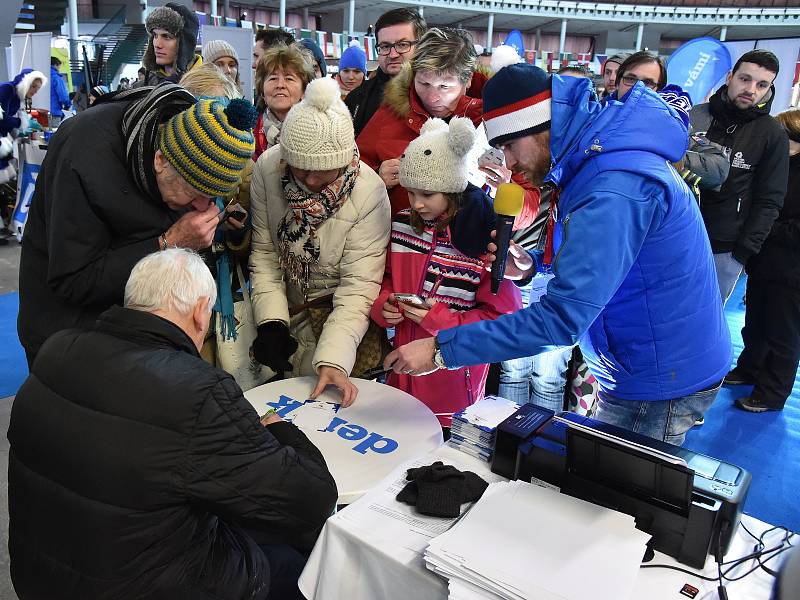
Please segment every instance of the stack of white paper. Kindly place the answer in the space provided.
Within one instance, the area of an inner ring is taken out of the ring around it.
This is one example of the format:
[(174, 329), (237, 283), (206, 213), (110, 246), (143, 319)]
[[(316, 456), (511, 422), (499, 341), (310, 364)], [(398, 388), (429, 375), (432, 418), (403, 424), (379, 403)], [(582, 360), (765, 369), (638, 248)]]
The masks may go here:
[(519, 405), (509, 400), (493, 396), (488, 396), (483, 399), (452, 416), (451, 437), (448, 443), (452, 446), (466, 453), (486, 461), (491, 460), (496, 428), (499, 424), (519, 409)]
[(540, 600), (622, 600), (630, 598), (649, 535), (636, 529), (633, 517), (525, 482), (515, 481), (491, 484), (480, 500), (448, 531), (433, 539), (424, 554), (427, 567), (449, 579), (450, 600), (506, 599), (513, 600), (535, 599)]

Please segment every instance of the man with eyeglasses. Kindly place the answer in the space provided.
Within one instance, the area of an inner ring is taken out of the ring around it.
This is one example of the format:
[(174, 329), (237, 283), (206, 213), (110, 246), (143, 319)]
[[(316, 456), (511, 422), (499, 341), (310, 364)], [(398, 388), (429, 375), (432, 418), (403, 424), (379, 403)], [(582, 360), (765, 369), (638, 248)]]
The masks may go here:
[(729, 171), (729, 155), (723, 147), (709, 140), (703, 135), (693, 131), (689, 122), (688, 112), (692, 106), (690, 97), (677, 85), (666, 85), (667, 77), (666, 67), (660, 58), (644, 50), (628, 56), (619, 67), (616, 82), (616, 91), (607, 99), (624, 101), (630, 90), (639, 82), (649, 89), (659, 93), (664, 101), (672, 106), (686, 124), (689, 134), (689, 147), (684, 157), (674, 165), (698, 198), (700, 189), (718, 189), (724, 183)]
[(361, 131), (381, 105), (385, 84), (400, 72), (402, 65), (411, 59), (417, 42), (427, 29), (425, 19), (415, 11), (407, 8), (399, 8), (384, 13), (376, 22), (375, 29), (378, 57), (378, 68), (372, 77), (348, 95), (345, 102), (353, 118), (354, 131), (357, 138)]
[[(788, 179), (788, 139), (786, 133), (770, 113), (775, 91), (773, 84), (779, 70), (779, 61), (773, 53), (765, 50), (753, 50), (741, 56), (728, 76), (725, 84), (711, 96), (709, 102), (695, 106), (689, 114), (694, 131), (705, 132), (706, 137), (730, 150), (730, 172), (720, 190), (701, 190), (701, 210), (713, 251), (723, 304), (729, 298), (743, 269), (750, 257), (758, 253), (783, 205)], [(726, 378), (726, 384), (748, 383), (748, 378), (733, 370)]]

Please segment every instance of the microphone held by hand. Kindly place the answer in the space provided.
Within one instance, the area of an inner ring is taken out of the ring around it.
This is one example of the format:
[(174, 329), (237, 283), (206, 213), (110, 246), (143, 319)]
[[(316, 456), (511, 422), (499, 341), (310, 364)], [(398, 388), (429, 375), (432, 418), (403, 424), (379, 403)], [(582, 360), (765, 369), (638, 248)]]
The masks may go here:
[(493, 294), (497, 294), (505, 273), (506, 262), (515, 218), (521, 213), (524, 199), (524, 188), (514, 183), (504, 183), (499, 186), (494, 202), (494, 208), (497, 215), (496, 232), (496, 238), (495, 242), (497, 246), (496, 257), (491, 269), (491, 290)]

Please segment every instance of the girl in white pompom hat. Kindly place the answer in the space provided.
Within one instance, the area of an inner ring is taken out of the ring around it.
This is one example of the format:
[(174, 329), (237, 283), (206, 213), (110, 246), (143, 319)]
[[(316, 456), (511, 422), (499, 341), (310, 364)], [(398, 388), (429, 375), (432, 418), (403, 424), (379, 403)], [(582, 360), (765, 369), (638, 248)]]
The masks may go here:
[[(398, 347), (414, 340), (434, 336), (441, 330), (476, 321), (490, 319), (518, 310), (521, 306), (519, 293), (512, 281), (504, 280), (497, 295), (491, 294), (489, 273), (484, 267), (483, 257), (496, 219), (491, 200), (482, 190), (468, 182), (469, 165), (466, 159), (475, 139), (475, 129), (471, 119), (456, 117), (447, 124), (441, 119), (430, 119), (423, 125), (420, 136), (409, 144), (400, 160), (400, 184), (407, 190), (410, 207), (397, 213), (393, 221), (386, 271), (380, 294), (373, 304), (371, 315), (374, 321), (384, 327), (395, 327), (394, 347)], [(450, 427), (453, 413), (460, 411), (483, 397), (489, 365), (484, 364), (455, 370), (439, 370), (426, 375), (410, 372), (389, 374), (387, 383), (411, 394), (426, 404), (436, 414), (445, 431)]]

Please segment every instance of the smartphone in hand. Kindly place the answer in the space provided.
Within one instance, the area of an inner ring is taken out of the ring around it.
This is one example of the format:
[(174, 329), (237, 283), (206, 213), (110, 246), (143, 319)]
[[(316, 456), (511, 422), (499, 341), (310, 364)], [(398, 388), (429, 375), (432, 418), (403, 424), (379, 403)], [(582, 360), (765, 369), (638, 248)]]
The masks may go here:
[(478, 160), (478, 165), (481, 166), (485, 165), (492, 166), (492, 165), (499, 166), (505, 166), (505, 159), (503, 151), (497, 148), (490, 147), (482, 153)]
[(415, 294), (403, 293), (395, 293), (394, 296), (397, 301), (414, 306), (423, 308), (430, 309), (431, 307), (426, 300), (419, 296)]

